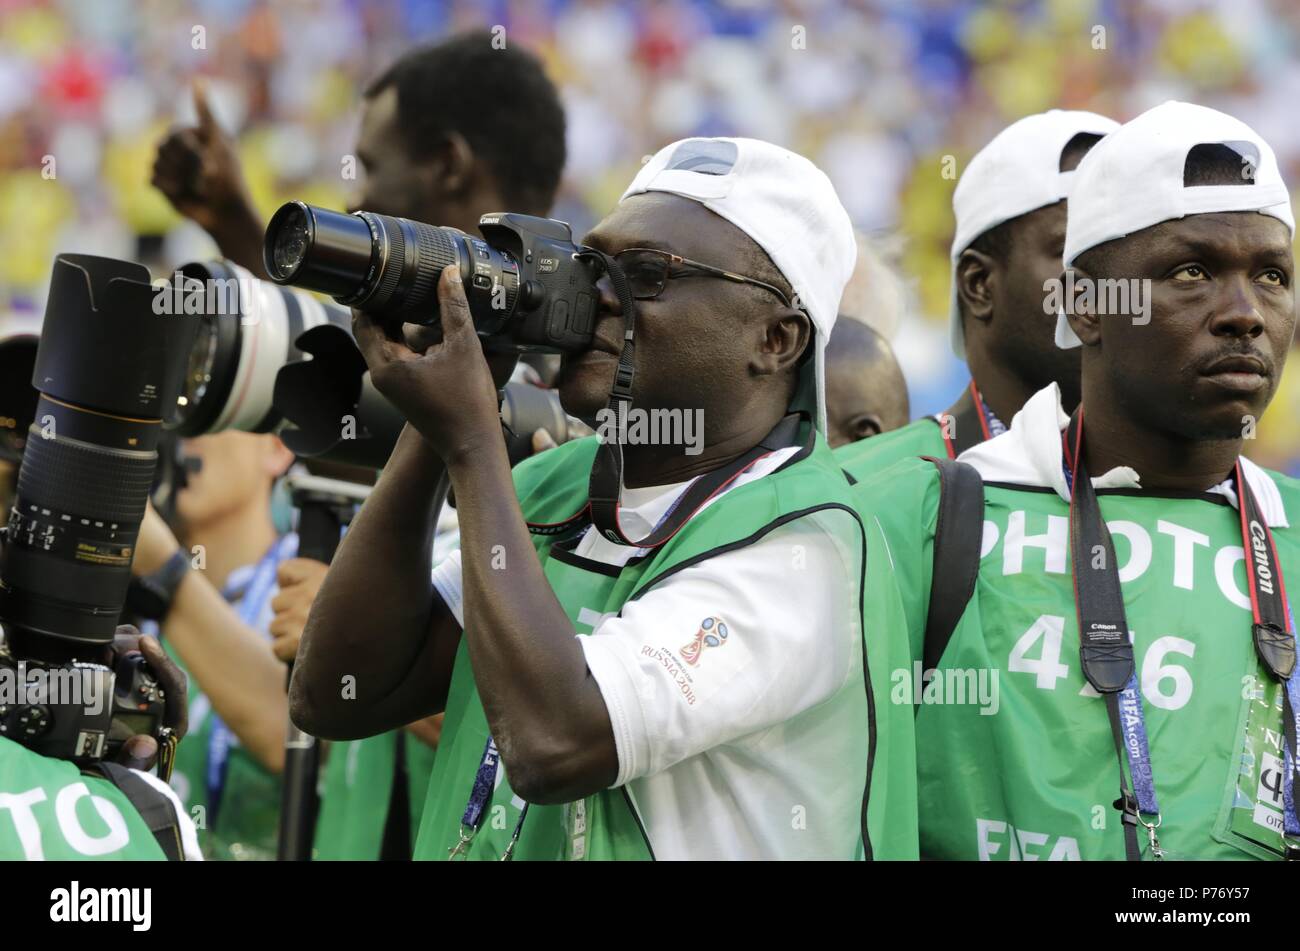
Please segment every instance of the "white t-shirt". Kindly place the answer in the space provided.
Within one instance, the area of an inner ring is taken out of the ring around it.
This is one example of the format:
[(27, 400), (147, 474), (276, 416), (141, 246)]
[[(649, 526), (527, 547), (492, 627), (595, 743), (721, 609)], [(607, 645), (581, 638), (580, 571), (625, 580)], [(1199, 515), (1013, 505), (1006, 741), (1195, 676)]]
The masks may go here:
[[(619, 764), (615, 788), (626, 785), (657, 859), (853, 858), (858, 845), (868, 757), (868, 719), (859, 603), (863, 556), (852, 514), (828, 509), (791, 521), (751, 544), (682, 569), (624, 607), (620, 617), (580, 612), (579, 625), (593, 628), (593, 636), (579, 636), (589, 668), (602, 693), (614, 731)], [(645, 536), (690, 483), (622, 491), (619, 521), (631, 538)], [(644, 551), (614, 544), (588, 528), (573, 553), (596, 562), (619, 566)], [(460, 552), (454, 552), (434, 570), (434, 584), (463, 627)], [(797, 450), (790, 448), (763, 458), (726, 490), (770, 474)], [(710, 617), (727, 625), (728, 636), (715, 647), (702, 644), (702, 623)]]

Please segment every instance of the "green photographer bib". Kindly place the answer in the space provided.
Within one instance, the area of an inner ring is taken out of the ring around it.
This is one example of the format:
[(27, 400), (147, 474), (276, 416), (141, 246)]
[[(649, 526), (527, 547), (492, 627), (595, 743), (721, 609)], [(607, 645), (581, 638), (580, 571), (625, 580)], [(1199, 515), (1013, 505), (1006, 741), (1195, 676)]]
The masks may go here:
[(377, 860), (380, 856), (394, 781), (397, 744), (403, 742), (406, 762), (411, 831), (418, 830), (436, 752), (409, 733), (394, 731), (365, 739), (331, 744), (314, 841), (314, 857), (318, 860)]
[(899, 461), (924, 456), (947, 458), (948, 452), (940, 427), (933, 418), (925, 417), (895, 430), (844, 445), (833, 451), (836, 462), (857, 481), (861, 482)]
[[(208, 791), (209, 767), (213, 736), (213, 719), (206, 699), (198, 688), (195, 678), (187, 672), (190, 686), (191, 730), (178, 746), (171, 783), (187, 812), (195, 824), (204, 857), (209, 860), (276, 860), (281, 788), (280, 779), (265, 768), (241, 745), (229, 747), (219, 805), (214, 812)], [(164, 645), (178, 665), (185, 667), (164, 640)]]
[[(930, 684), (918, 686), (919, 665), (894, 685), (896, 698), (921, 702), (916, 719), (922, 856), (931, 858), (999, 860), (1124, 859), (1125, 847), (1116, 800), (1117, 758), (1104, 702), (1082, 677), (1069, 548), (1068, 505), (1053, 490), (986, 483), (982, 554), (975, 591)], [(1161, 808), (1160, 842), (1171, 858), (1210, 859), (1279, 858), (1282, 850), (1281, 691), (1256, 659), (1239, 514), (1219, 495), (1164, 495), (1126, 489), (1096, 491), (1113, 541), (1144, 707), (1154, 781)], [(900, 464), (863, 487), (865, 513), (880, 520), (890, 541), (914, 653), (920, 659), (938, 493), (934, 467), (921, 461)], [(1300, 535), (1294, 527), (1272, 529), (1284, 577), (1300, 576)], [(1290, 512), (1300, 511), (1296, 482), (1271, 473)]]
[(1006, 427), (989, 409), (973, 379), (950, 409), (936, 416), (923, 417), (899, 429), (844, 445), (835, 451), (836, 460), (855, 482), (863, 482), (897, 462), (922, 456), (929, 456), (939, 459), (954, 458), (966, 449), (1006, 431)]
[(152, 833), (125, 795), (107, 780), (83, 774), (73, 763), (41, 756), (8, 739), (0, 738), (0, 860), (165, 860), (164, 855)]
[[(849, 487), (820, 437), (809, 455), (801, 454), (776, 471), (731, 490), (694, 517), (662, 547), (622, 568), (602, 565), (599, 572), (580, 559), (563, 560), (563, 542), (547, 535), (534, 535), (536, 550), (556, 596), (580, 634), (590, 634), (598, 616), (618, 613), (624, 605), (651, 588), (674, 567), (725, 547), (743, 545), (779, 523), (819, 509), (840, 508), (853, 512)], [(874, 652), (877, 637), (884, 645), (890, 629), (877, 626), (867, 630), (869, 680), (864, 683), (864, 731), (875, 731), (868, 763), (845, 767), (864, 788), (866, 839), (857, 848), (876, 858), (916, 858), (915, 795), (910, 708), (897, 716), (880, 701), (887, 695), (889, 659)], [(453, 672), (442, 736), (415, 853), (418, 859), (446, 860), (461, 839), (463, 814), (488, 743), (488, 726), (475, 685), (464, 639)], [(653, 859), (654, 855), (628, 791), (620, 788), (602, 791), (579, 802), (558, 806), (530, 805), (512, 854), (516, 859)], [(526, 520), (538, 524), (559, 524), (584, 507), (596, 438), (574, 441), (519, 465), (515, 471), (516, 488)], [(525, 805), (511, 790), (503, 769), (499, 769), (481, 827), (463, 853), (470, 859), (495, 860), (505, 853)], [(870, 543), (855, 517), (843, 541), (855, 551)], [(875, 559), (880, 537), (866, 550), (867, 559)], [(866, 574), (871, 578), (875, 562), (868, 560)]]

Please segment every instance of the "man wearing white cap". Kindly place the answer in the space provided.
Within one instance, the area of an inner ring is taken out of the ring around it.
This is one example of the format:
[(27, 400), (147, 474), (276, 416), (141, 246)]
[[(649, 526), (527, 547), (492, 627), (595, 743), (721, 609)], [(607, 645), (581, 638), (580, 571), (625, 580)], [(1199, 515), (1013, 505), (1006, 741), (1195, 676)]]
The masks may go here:
[[(1294, 624), (1284, 581), (1300, 576), (1300, 535), (1289, 523), (1300, 511), (1300, 484), (1240, 457), (1244, 441), (1274, 393), (1294, 332), (1293, 215), (1271, 148), (1243, 122), (1205, 107), (1167, 101), (1111, 133), (1081, 162), (1071, 196), (1064, 260), (1074, 294), (1064, 301), (1056, 340), (1082, 352), (1082, 404), (1068, 416), (1055, 383), (1032, 396), (1003, 434), (960, 455), (983, 478), (982, 533), (974, 591), (930, 681), (943, 686), (964, 669), (983, 668), (1000, 682), (999, 712), (989, 717), (966, 705), (922, 705), (917, 718), (922, 854), (944, 858), (1017, 859), (1296, 858), (1295, 750), (1300, 702)], [(906, 603), (924, 605), (928, 568), (920, 554), (935, 536), (933, 467), (903, 462), (867, 486), (893, 548)], [(1104, 304), (1116, 282), (1132, 282), (1127, 309)]]
[(1049, 382), (1059, 382), (1071, 407), (1078, 401), (1078, 356), (1064, 354), (1053, 347), (1051, 318), (1043, 313), (1043, 282), (1058, 278), (1066, 221), (1066, 199), (1076, 166), (1091, 147), (1118, 124), (1092, 112), (1053, 110), (1023, 118), (1004, 129), (972, 158), (952, 196), (956, 227), (951, 253), (950, 339), (955, 354), (968, 362), (972, 380), (948, 411), (919, 419), (897, 431), (844, 447), (836, 453), (843, 467), (861, 480), (898, 460), (920, 455), (953, 458), (961, 451), (999, 433), (1027, 398)]
[[(317, 598), (304, 636), (291, 699), (296, 722), (325, 738), (360, 736), (445, 709), (446, 719), (415, 854), (420, 859), (831, 858), (916, 856), (911, 712), (883, 703), (890, 667), (888, 626), (862, 633), (865, 565), (888, 564), (877, 529), (864, 527), (824, 438), (824, 348), (856, 255), (851, 225), (826, 176), (804, 158), (762, 141), (690, 138), (664, 148), (643, 167), (615, 209), (585, 241), (622, 280), (604, 278), (592, 349), (566, 357), (556, 386), (567, 411), (590, 420), (627, 395), (632, 412), (678, 410), (701, 421), (702, 445), (644, 445), (625, 433), (570, 442), (510, 471), (501, 442), (494, 385), (452, 270), (439, 285), (444, 341), (419, 353), (387, 338), (366, 315), (357, 315), (357, 336), (378, 387), (410, 420), (377, 488), (352, 526)], [(444, 470), (455, 493), (463, 547), (429, 575), (430, 498)], [(339, 699), (340, 678), (352, 676), (357, 699)]]

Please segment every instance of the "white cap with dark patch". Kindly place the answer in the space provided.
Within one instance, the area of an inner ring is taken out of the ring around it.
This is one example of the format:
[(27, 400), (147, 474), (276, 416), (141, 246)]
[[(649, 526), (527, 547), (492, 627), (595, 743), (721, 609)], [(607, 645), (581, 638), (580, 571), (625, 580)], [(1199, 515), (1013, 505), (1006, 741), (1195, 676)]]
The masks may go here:
[(954, 190), (953, 203), (956, 227), (951, 253), (950, 337), (952, 349), (959, 358), (966, 359), (964, 334), (958, 304), (956, 269), (958, 258), (980, 235), (1002, 223), (1067, 198), (1075, 172), (1060, 172), (1061, 154), (1072, 139), (1081, 134), (1105, 136), (1120, 126), (1112, 119), (1087, 111), (1052, 110), (1020, 119), (1003, 130), (972, 158)]
[[(1164, 222), (1195, 214), (1237, 211), (1257, 211), (1283, 221), (1294, 237), (1295, 226), (1289, 195), (1271, 147), (1246, 124), (1229, 115), (1207, 107), (1170, 100), (1130, 120), (1092, 149), (1079, 165), (1071, 196), (1063, 263), (1070, 268), (1079, 255), (1093, 247)], [(1208, 144), (1225, 145), (1240, 155), (1242, 164), (1242, 184), (1184, 186), (1186, 160), (1193, 147)], [(1066, 349), (1082, 345), (1062, 310), (1057, 317), (1056, 344)]]
[[(852, 275), (857, 253), (852, 224), (828, 177), (807, 158), (768, 142), (744, 138), (692, 138), (675, 142), (656, 153), (641, 169), (620, 200), (646, 192), (666, 192), (695, 200), (741, 230), (763, 249), (792, 287), (799, 305), (807, 313), (814, 328), (815, 373), (810, 381), (801, 380), (799, 401), (808, 385), (814, 386), (815, 404), (810, 406), (819, 429), (825, 432), (825, 349), (834, 325), (843, 291)], [(728, 262), (703, 261), (722, 268)]]

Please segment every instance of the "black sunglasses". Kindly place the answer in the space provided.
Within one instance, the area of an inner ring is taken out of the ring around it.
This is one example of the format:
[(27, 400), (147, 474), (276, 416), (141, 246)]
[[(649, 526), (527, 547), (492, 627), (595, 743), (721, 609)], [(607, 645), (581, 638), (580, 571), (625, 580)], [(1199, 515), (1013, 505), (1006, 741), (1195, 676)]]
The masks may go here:
[(618, 262), (626, 277), (633, 299), (651, 301), (662, 294), (669, 280), (692, 276), (710, 276), (761, 287), (777, 295), (786, 306), (798, 309), (785, 292), (773, 285), (744, 275), (691, 260), (670, 252), (647, 248), (628, 248), (612, 256)]

